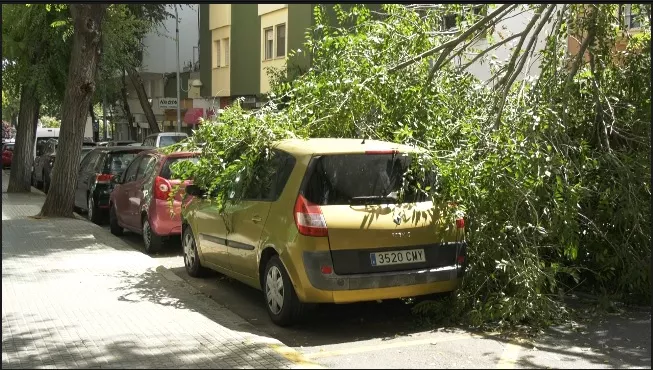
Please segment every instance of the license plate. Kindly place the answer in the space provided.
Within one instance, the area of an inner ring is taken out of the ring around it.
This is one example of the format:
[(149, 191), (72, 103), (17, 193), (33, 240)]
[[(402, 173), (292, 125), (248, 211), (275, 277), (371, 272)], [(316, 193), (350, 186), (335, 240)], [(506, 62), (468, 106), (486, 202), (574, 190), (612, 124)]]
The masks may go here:
[(416, 249), (412, 250), (396, 251), (386, 252), (382, 252), (370, 253), (371, 265), (374, 266), (380, 266), (412, 263), (425, 262), (425, 255), (423, 249)]

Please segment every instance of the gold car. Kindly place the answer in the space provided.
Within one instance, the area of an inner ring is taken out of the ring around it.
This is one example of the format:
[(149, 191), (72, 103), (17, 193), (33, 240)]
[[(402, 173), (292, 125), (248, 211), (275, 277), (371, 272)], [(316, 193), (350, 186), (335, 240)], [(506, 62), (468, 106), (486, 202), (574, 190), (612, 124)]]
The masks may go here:
[(263, 291), (268, 312), (273, 322), (279, 325), (289, 325), (299, 317), (307, 303), (346, 303), (401, 298), (452, 291), (458, 286), (466, 266), (463, 218), (446, 223), (442, 208), (418, 194), (406, 194), (402, 204), (395, 199), (415, 148), (386, 142), (355, 139), (294, 139), (278, 142), (258, 176), (239, 202), (229, 202), (223, 214), (219, 214), (216, 204), (203, 198), (203, 190), (191, 185), (185, 191), (196, 198), (187, 206), (182, 239), (186, 270), (192, 276), (198, 276), (208, 267)]

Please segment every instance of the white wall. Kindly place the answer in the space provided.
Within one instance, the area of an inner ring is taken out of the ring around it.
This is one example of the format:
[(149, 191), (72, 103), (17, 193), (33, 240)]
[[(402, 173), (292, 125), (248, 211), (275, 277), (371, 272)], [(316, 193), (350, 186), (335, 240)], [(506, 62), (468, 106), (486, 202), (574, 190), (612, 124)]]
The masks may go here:
[[(168, 11), (174, 16), (165, 21), (156, 31), (152, 32), (145, 37), (144, 42), (145, 47), (143, 59), (143, 71), (147, 72), (162, 73), (176, 72), (177, 64), (176, 60), (175, 23), (176, 21), (174, 17), (175, 9), (175, 5), (167, 5)], [(199, 44), (198, 20), (199, 4), (182, 4), (177, 6), (179, 17), (179, 39), (180, 71), (182, 71), (185, 64), (193, 61), (193, 47)], [(195, 62), (198, 62), (197, 48), (195, 51)]]
[[(505, 38), (509, 37), (524, 30), (531, 19), (534, 12), (530, 11), (520, 14), (522, 10), (521, 6), (505, 17), (510, 19), (505, 19), (497, 25), (496, 31), (493, 36), (494, 42), (498, 42)], [(483, 57), (470, 66), (467, 70), (480, 79), (486, 81), (491, 77), (489, 59), (482, 61), (493, 54), (498, 57), (497, 61), (507, 62), (511, 55), (510, 49), (516, 46), (519, 41), (518, 37), (488, 53)], [(540, 34), (536, 43), (536, 51), (533, 55), (533, 59), (528, 61), (517, 80), (522, 80), (525, 73), (532, 76), (538, 76), (540, 64), (537, 52), (545, 46), (545, 39), (551, 29), (552, 22), (545, 25)], [(477, 55), (469, 55), (462, 58), (462, 61), (458, 60), (458, 63), (465, 64)], [(481, 40), (475, 46), (483, 50), (488, 44), (486, 40)], [(497, 5), (490, 5), (489, 13), (496, 9)], [(525, 47), (529, 40), (532, 32), (527, 37), (524, 43), (523, 47)], [(556, 10), (552, 14), (552, 19), (556, 16)]]

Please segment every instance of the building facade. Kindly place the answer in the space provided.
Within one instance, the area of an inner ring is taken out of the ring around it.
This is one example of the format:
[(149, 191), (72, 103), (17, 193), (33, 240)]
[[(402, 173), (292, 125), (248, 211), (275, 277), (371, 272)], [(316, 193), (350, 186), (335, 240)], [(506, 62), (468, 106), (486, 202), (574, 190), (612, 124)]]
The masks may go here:
[[(139, 71), (143, 84), (158, 125), (161, 131), (177, 131), (177, 111), (176, 107), (177, 89), (176, 72), (177, 68), (176, 24), (177, 20), (174, 16), (167, 19), (155, 30), (146, 35), (143, 40), (144, 46), (141, 67)], [(205, 117), (211, 114), (211, 100), (202, 98), (201, 92), (200, 59), (200, 19), (202, 15), (199, 4), (181, 4), (176, 6), (178, 16), (179, 32), (180, 91), (180, 103), (182, 123), (182, 131), (189, 132), (197, 124), (199, 117)], [(131, 81), (127, 77), (127, 100), (138, 134), (136, 140), (140, 140), (151, 132), (142, 107)], [(123, 120), (116, 125), (116, 139), (127, 139), (129, 135), (127, 120)], [(175, 15), (175, 5), (168, 5), (168, 11)]]

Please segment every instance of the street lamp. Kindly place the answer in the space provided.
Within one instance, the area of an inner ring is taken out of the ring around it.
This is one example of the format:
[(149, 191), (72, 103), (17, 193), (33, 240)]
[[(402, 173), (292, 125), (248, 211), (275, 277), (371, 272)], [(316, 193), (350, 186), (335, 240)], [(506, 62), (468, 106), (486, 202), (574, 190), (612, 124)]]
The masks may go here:
[(181, 112), (180, 105), (181, 101), (180, 94), (181, 87), (180, 74), (180, 66), (179, 43), (179, 20), (177, 8), (177, 4), (175, 4), (175, 10), (176, 32), (176, 47), (177, 69), (176, 79), (177, 87), (177, 132), (181, 132)]

